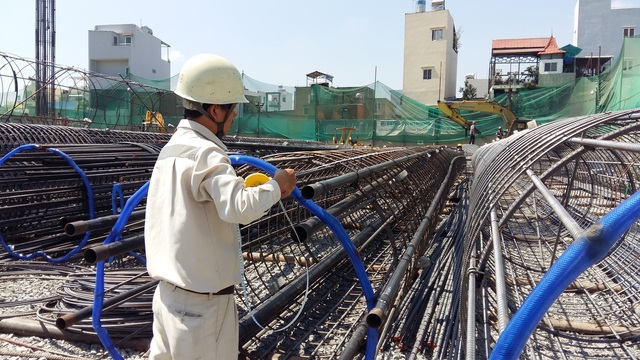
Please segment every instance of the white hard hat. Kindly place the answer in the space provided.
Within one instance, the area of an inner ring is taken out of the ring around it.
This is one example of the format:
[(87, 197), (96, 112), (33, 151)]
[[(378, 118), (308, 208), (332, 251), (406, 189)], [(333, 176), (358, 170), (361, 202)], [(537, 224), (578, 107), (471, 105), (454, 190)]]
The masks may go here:
[(244, 95), (244, 88), (241, 76), (237, 68), (227, 59), (217, 55), (207, 54), (200, 54), (189, 59), (184, 65), (180, 73), (175, 93), (184, 99), (184, 107), (195, 110), (199, 104), (193, 104), (193, 102), (201, 104), (223, 104), (246, 103), (248, 102)]

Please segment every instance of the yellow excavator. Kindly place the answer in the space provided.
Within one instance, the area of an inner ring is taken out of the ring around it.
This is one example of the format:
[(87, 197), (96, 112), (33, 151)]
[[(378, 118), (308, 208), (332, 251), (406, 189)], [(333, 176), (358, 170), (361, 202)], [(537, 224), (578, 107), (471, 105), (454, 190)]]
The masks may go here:
[(527, 119), (518, 119), (514, 113), (509, 109), (489, 100), (474, 100), (452, 101), (442, 101), (438, 100), (438, 107), (443, 114), (457, 124), (466, 129), (470, 128), (471, 124), (460, 114), (459, 110), (477, 111), (482, 112), (500, 115), (504, 119), (506, 137), (512, 134), (515, 130), (519, 131), (537, 126), (535, 120)]
[[(159, 130), (160, 133), (167, 133), (163, 116), (160, 112), (154, 112), (147, 109), (145, 117), (145, 122), (142, 123), (145, 127), (145, 131), (148, 131), (150, 129)], [(153, 128), (158, 127), (155, 129)]]
[[(353, 130), (358, 130), (354, 127), (345, 127), (343, 128), (336, 128), (336, 130), (341, 130), (342, 132), (340, 138), (337, 143), (342, 145), (343, 144), (350, 144), (354, 146), (363, 146), (364, 144), (356, 138), (355, 142), (351, 136)], [(333, 142), (335, 145), (336, 141), (336, 136), (334, 136), (333, 138)]]

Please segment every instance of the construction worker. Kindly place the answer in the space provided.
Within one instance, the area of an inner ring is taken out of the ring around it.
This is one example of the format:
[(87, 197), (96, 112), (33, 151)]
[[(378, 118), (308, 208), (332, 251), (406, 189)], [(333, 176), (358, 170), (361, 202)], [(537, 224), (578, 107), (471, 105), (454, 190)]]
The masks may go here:
[(148, 274), (160, 281), (153, 298), (153, 336), (149, 353), (149, 359), (237, 359), (239, 340), (238, 317), (234, 295), (234, 285), (241, 281), (239, 252), (238, 223), (247, 224), (261, 217), (282, 198), (289, 196), (295, 187), (296, 179), (293, 169), (277, 170), (272, 179), (262, 185), (246, 188), (242, 178), (237, 176), (221, 139), (230, 129), (239, 103), (247, 103), (240, 73), (231, 62), (220, 56), (205, 54), (195, 56), (186, 62), (180, 73), (175, 93), (183, 99), (184, 114), (169, 142), (161, 150), (151, 176), (146, 204), (145, 241)]
[(504, 134), (501, 126), (499, 126), (496, 132), (496, 136), (498, 140), (502, 139), (504, 136)]
[(470, 127), (470, 135), (469, 144), (475, 144), (476, 125), (476, 121), (473, 121), (471, 126)]

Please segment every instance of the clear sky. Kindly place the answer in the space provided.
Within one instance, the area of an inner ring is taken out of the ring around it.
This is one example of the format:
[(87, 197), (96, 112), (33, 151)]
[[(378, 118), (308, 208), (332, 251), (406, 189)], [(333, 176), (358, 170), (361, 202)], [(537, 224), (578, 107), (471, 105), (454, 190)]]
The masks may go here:
[[(307, 73), (317, 70), (334, 76), (334, 87), (368, 85), (376, 79), (395, 89), (402, 89), (404, 27), (404, 15), (415, 11), (415, 0), (277, 0), (273, 1), (255, 0), (114, 0), (104, 1), (82, 0), (57, 0), (56, 5), (57, 48), (56, 63), (87, 69), (88, 33), (95, 25), (132, 23), (151, 27), (155, 36), (172, 46), (171, 75), (177, 74), (185, 60), (198, 53), (214, 53), (227, 57), (249, 76), (262, 82), (288, 86), (305, 86)], [(461, 34), (458, 64), (458, 87), (462, 86), (465, 74), (475, 74), (477, 78), (487, 78), (492, 39), (501, 39), (555, 36), (560, 47), (572, 42), (575, 0), (539, 0), (535, 1), (507, 0), (448, 0), (445, 4)], [(5, 11), (0, 22), (0, 51), (29, 58), (35, 58), (35, 0), (0, 0), (0, 5)], [(639, 6), (640, 0), (613, 0)]]

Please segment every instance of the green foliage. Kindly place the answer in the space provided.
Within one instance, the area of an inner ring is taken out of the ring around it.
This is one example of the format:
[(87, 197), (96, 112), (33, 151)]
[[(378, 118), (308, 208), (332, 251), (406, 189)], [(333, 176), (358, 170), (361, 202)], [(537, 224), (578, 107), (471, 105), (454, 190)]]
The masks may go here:
[(538, 74), (539, 74), (538, 70), (538, 66), (532, 65), (525, 68), (527, 69), (522, 72), (524, 82), (538, 83)]
[(477, 96), (477, 88), (472, 85), (467, 81), (469, 80), (465, 80), (464, 85), (464, 87), (462, 87), (458, 90), (462, 93), (462, 96), (463, 100), (467, 100), (476, 98)]
[(532, 65), (525, 68), (527, 69), (522, 72), (523, 78), (523, 80), (522, 78), (524, 88), (531, 90), (537, 88), (538, 79), (539, 77), (538, 66)]
[(460, 27), (457, 29), (454, 28), (453, 39), (453, 50), (457, 53), (459, 50), (461, 46), (460, 37), (461, 39), (462, 30)]

